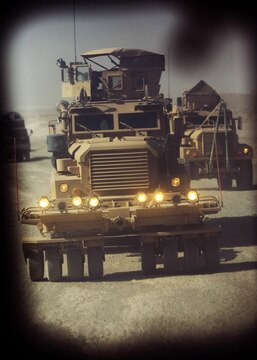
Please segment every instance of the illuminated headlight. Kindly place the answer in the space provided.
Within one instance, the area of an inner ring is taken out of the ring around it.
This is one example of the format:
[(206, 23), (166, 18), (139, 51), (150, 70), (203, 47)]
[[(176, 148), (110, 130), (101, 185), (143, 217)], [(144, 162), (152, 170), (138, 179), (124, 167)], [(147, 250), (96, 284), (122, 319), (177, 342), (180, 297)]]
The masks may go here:
[(181, 180), (180, 182), (180, 178), (176, 177), (175, 177), (171, 179), (171, 184), (173, 187), (177, 187), (180, 186)]
[(194, 203), (198, 201), (199, 197), (197, 192), (193, 190), (190, 190), (187, 194), (186, 196), (188, 201), (192, 203)]
[(88, 203), (89, 208), (91, 209), (95, 209), (99, 207), (100, 203), (100, 201), (98, 197), (96, 196), (92, 196), (94, 197), (89, 198)]
[(65, 193), (67, 192), (69, 188), (68, 184), (64, 183), (63, 183), (59, 185), (59, 188), (60, 192)]
[(44, 209), (45, 209), (49, 208), (50, 204), (49, 199), (46, 197), (41, 197), (39, 201), (39, 206)]
[(142, 192), (141, 194), (140, 192), (137, 196), (137, 201), (142, 204), (144, 204), (147, 200), (147, 196), (146, 194)]
[(80, 207), (82, 204), (82, 198), (79, 196), (74, 196), (72, 199), (72, 204), (77, 207)]
[(163, 202), (164, 200), (164, 193), (161, 191), (157, 191), (154, 195), (154, 201), (159, 204)]
[(251, 147), (246, 145), (242, 145), (241, 147), (240, 145), (239, 152), (237, 152), (241, 155), (252, 156), (252, 154), (253, 152)]

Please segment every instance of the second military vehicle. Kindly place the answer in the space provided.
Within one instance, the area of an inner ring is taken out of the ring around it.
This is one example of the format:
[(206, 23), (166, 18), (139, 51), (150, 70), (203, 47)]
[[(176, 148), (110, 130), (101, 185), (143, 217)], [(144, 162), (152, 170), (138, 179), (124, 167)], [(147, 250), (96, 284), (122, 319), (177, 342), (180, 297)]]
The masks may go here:
[[(61, 58), (58, 62), (61, 68), (63, 96), (76, 96), (70, 104), (64, 99), (56, 106), (59, 113), (58, 120), (49, 122), (49, 134), (47, 138), (48, 151), (53, 153), (52, 160), (53, 168), (50, 184), (50, 194), (41, 196), (38, 206), (24, 209), (21, 214), (21, 223), (37, 226), (43, 236), (23, 239), (23, 250), (31, 280), (42, 280), (46, 271), (49, 281), (59, 281), (62, 277), (62, 266), (65, 254), (67, 258), (68, 277), (72, 279), (81, 279), (84, 275), (84, 262), (87, 261), (89, 279), (99, 279), (103, 278), (103, 264), (106, 246), (111, 241), (122, 249), (123, 244), (136, 242), (141, 248), (142, 269), (145, 274), (153, 274), (156, 269), (156, 257), (162, 258), (165, 272), (169, 274), (175, 274), (182, 270), (188, 273), (198, 273), (204, 267), (211, 272), (217, 270), (219, 263), (219, 250), (218, 239), (221, 228), (209, 226), (204, 222), (205, 214), (214, 214), (220, 211), (219, 200), (213, 196), (201, 196), (189, 187), (190, 181), (184, 165), (179, 163), (178, 156), (179, 149), (176, 130), (173, 136), (169, 132), (168, 101), (159, 96), (159, 81), (161, 73), (164, 69), (164, 55), (137, 49), (122, 49), (93, 50), (84, 54), (85, 63), (72, 63), (68, 66)], [(104, 67), (102, 71), (92, 70), (88, 63), (93, 57), (107, 56), (112, 62), (111, 68)], [(182, 269), (179, 260), (179, 252), (185, 254)]]
[(0, 128), (2, 136), (1, 145), (1, 160), (4, 162), (11, 160), (23, 161), (24, 160), (29, 161), (31, 148), (30, 139), (28, 131), (25, 127), (25, 122), (23, 116), (16, 112), (12, 111), (7, 113), (0, 116)]
[(231, 189), (234, 178), (238, 189), (244, 190), (251, 189), (253, 182), (253, 167), (252, 163), (253, 151), (252, 147), (244, 143), (240, 143), (238, 138), (237, 129), (242, 129), (242, 117), (234, 118), (231, 110), (228, 109), (226, 104), (216, 92), (216, 91), (202, 80), (190, 90), (184, 92), (183, 99), (179, 101), (178, 106), (174, 106), (171, 116), (171, 132), (174, 132), (174, 121), (181, 121), (184, 125), (184, 130), (180, 135), (180, 158), (188, 165), (191, 179), (212, 178), (217, 178), (219, 186), (224, 189)]

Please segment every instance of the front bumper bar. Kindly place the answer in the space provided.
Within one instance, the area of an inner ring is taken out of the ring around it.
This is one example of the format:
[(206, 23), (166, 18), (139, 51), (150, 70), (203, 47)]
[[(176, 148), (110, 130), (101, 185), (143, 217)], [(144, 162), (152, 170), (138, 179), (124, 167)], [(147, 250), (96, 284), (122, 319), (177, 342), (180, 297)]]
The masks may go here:
[(55, 207), (43, 211), (39, 208), (30, 208), (24, 209), (21, 213), (21, 223), (33, 225), (37, 225), (42, 233), (62, 234), (79, 233), (88, 234), (86, 235), (121, 233), (132, 233), (145, 231), (145, 229), (153, 230), (154, 228), (158, 230), (169, 227), (199, 224), (206, 214), (213, 214), (220, 211), (220, 206), (218, 200), (214, 197), (202, 197), (197, 204), (182, 203), (176, 206), (170, 202), (158, 206), (152, 207), (133, 206), (127, 207), (117, 207), (92, 211), (84, 209), (72, 209), (67, 212), (62, 213)]

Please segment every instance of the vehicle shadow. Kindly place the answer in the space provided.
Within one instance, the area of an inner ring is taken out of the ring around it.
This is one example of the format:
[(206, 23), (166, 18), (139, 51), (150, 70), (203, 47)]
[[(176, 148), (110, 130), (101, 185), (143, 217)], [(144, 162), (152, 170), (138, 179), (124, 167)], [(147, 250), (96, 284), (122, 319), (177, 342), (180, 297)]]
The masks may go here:
[(228, 247), (252, 246), (257, 245), (257, 215), (250, 216), (234, 217), (229, 217), (210, 219), (207, 224), (214, 225), (221, 225), (221, 231), (220, 246), (221, 248)]
[(257, 261), (249, 261), (249, 262), (231, 263), (221, 263), (220, 266), (219, 271), (220, 273), (229, 272), (237, 272), (251, 270), (257, 269)]
[[(202, 271), (195, 275), (187, 274), (181, 271), (177, 274), (173, 275), (167, 275), (162, 268), (156, 270), (155, 274), (151, 275), (145, 275), (142, 271), (139, 270), (137, 271), (117, 272), (109, 274), (105, 274), (103, 278), (98, 281), (105, 282), (110, 282), (129, 281), (146, 280), (159, 278), (164, 277), (193, 276), (214, 275), (219, 273), (236, 272), (253, 270), (257, 269), (257, 261), (248, 261), (250, 262), (230, 263), (221, 263), (217, 271), (211, 273), (206, 271)], [(87, 278), (85, 278), (85, 281), (91, 281)]]
[[(246, 190), (242, 189), (240, 189), (235, 186), (230, 189), (222, 189), (223, 193), (224, 191), (229, 192), (237, 192), (248, 191), (257, 190), (257, 184), (254, 184)], [(194, 189), (201, 191), (201, 190), (206, 191), (219, 191), (218, 185), (217, 187), (207, 187), (195, 186)]]
[(37, 156), (35, 157), (31, 157), (30, 162), (35, 162), (44, 160), (48, 159), (50, 162), (51, 157), (49, 156)]

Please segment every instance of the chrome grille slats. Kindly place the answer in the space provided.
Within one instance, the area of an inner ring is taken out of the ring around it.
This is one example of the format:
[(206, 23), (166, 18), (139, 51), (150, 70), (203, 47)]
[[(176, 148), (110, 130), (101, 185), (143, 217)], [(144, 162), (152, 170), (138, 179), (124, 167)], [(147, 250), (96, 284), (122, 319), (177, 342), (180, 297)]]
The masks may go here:
[(122, 190), (145, 189), (149, 187), (148, 153), (146, 149), (138, 149), (134, 151), (128, 150), (119, 151), (93, 152), (90, 155), (90, 173), (92, 190), (95, 191)]

